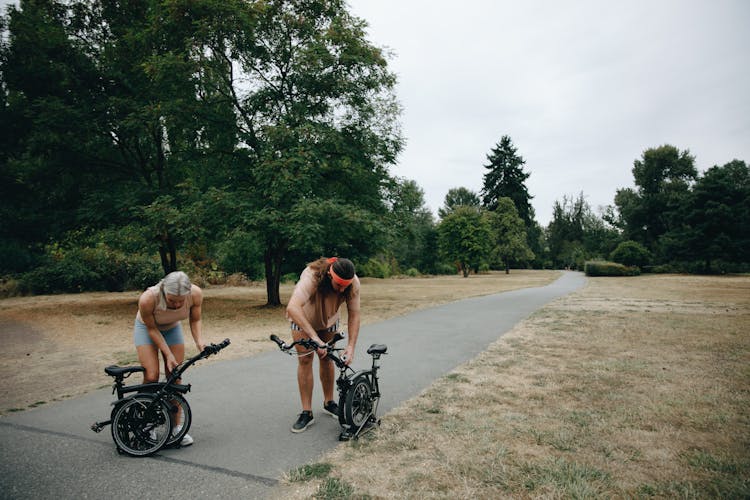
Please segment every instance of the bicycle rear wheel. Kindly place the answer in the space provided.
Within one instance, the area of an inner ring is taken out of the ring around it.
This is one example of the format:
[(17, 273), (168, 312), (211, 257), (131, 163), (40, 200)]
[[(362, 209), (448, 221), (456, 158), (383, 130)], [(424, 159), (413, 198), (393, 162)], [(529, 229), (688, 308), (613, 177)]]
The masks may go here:
[(362, 427), (372, 415), (374, 407), (374, 401), (372, 385), (366, 373), (363, 373), (355, 378), (345, 395), (345, 400), (342, 412), (350, 429), (358, 429)]
[(118, 449), (127, 454), (134, 456), (145, 456), (153, 454), (167, 444), (172, 428), (170, 417), (170, 409), (167, 405), (150, 394), (137, 394), (115, 408), (111, 425), (112, 435)]
[(174, 393), (169, 402), (172, 425), (172, 432), (165, 446), (172, 446), (179, 445), (191, 426), (192, 420), (192, 416), (191, 409), (186, 399), (179, 393)]

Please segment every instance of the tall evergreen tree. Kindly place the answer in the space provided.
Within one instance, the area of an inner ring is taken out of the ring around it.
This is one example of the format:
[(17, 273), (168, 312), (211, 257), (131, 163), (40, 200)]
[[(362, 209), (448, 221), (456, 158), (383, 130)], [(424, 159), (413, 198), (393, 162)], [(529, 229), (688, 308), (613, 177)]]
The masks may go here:
[(535, 214), (530, 202), (533, 197), (529, 195), (525, 182), (529, 178), (530, 174), (524, 171), (523, 167), (525, 163), (524, 159), (519, 155), (509, 136), (504, 135), (487, 156), (488, 164), (483, 167), (487, 170), (483, 177), (483, 186), (481, 193), (483, 206), (490, 210), (496, 210), (500, 198), (506, 197), (511, 199), (526, 227), (530, 229), (534, 224)]

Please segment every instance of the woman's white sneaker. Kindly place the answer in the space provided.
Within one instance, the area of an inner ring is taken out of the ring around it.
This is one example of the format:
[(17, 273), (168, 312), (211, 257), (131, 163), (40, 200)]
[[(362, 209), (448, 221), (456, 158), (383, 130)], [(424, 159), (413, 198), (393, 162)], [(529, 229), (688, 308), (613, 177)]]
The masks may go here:
[(192, 445), (194, 441), (192, 437), (188, 434), (186, 433), (183, 437), (179, 445), (183, 447)]

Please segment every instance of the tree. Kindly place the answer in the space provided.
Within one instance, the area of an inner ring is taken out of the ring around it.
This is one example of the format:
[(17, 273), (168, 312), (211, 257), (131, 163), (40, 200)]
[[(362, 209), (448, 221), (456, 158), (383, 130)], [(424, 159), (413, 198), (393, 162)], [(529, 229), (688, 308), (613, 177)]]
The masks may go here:
[[(54, 229), (43, 237), (58, 238), (67, 231), (82, 225), (93, 230), (133, 223), (135, 212), (143, 216), (137, 224), (156, 245), (166, 273), (177, 268), (178, 231), (189, 232), (189, 226), (176, 228), (173, 224), (152, 224), (164, 207), (164, 199), (177, 203), (169, 209), (183, 210), (185, 205), (177, 195), (181, 181), (211, 179), (217, 171), (214, 151), (236, 142), (229, 119), (234, 120), (232, 109), (201, 89), (207, 70), (202, 61), (196, 35), (200, 22), (215, 18), (217, 3), (209, 0), (194, 3), (189, 10), (182, 4), (155, 1), (114, 3), (102, 1), (29, 1), (10, 11), (8, 43), (3, 46), (2, 71), (12, 111), (20, 118), (13, 155), (8, 162), (17, 172), (18, 189), (45, 193), (38, 200), (53, 200), (49, 210), (30, 210), (25, 225)], [(33, 213), (54, 214), (54, 220), (34, 225)], [(195, 12), (202, 12), (206, 17), (195, 20)], [(192, 22), (184, 23), (185, 15), (193, 15)], [(221, 6), (241, 3), (228, 1)]]
[(521, 218), (527, 228), (532, 227), (534, 220), (534, 210), (530, 203), (531, 198), (525, 184), (530, 175), (522, 170), (525, 163), (523, 158), (517, 154), (517, 150), (509, 136), (504, 135), (487, 156), (488, 164), (483, 167), (487, 170), (483, 177), (483, 187), (481, 191), (482, 205), (489, 210), (496, 210), (500, 199), (506, 197), (512, 200)]
[(493, 230), (488, 219), (483, 213), (469, 206), (459, 206), (442, 219), (438, 227), (438, 239), (441, 252), (447, 259), (455, 263), (464, 277), (468, 277), (471, 269), (477, 269), (481, 263), (487, 261), (493, 248)]
[(526, 231), (523, 221), (518, 214), (511, 198), (500, 198), (494, 211), (486, 212), (494, 231), (495, 249), (498, 258), (504, 264), (505, 272), (509, 275), (511, 263), (525, 263), (534, 259), (534, 255), (527, 243)]
[(681, 225), (665, 234), (662, 239), (666, 253), (676, 260), (688, 262), (696, 261), (703, 262), (703, 272), (712, 272), (712, 262), (719, 261), (736, 264), (747, 262), (747, 249), (750, 244), (750, 174), (744, 161), (735, 160), (720, 167), (715, 165), (697, 179), (689, 196), (685, 198), (681, 211), (684, 215)]
[(424, 193), (415, 181), (404, 179), (395, 179), (393, 185), (389, 190), (390, 210), (388, 217), (390, 231), (387, 247), (403, 270), (414, 268), (424, 272), (433, 272), (437, 261), (437, 249), (430, 245), (435, 228), (433, 216), (429, 209), (425, 206)]
[(616, 191), (615, 204), (619, 212), (619, 223), (624, 233), (624, 238), (640, 242), (651, 251), (660, 254), (658, 244), (660, 237), (669, 231), (680, 226), (682, 222), (681, 208), (693, 182), (697, 176), (697, 171), (694, 165), (695, 158), (686, 150), (681, 152), (671, 144), (645, 150), (641, 159), (634, 161), (633, 172), (636, 189), (627, 188)]
[(609, 225), (601, 218), (595, 215), (585, 197), (582, 191), (576, 198), (564, 196), (562, 202), (556, 200), (553, 206), (553, 218), (546, 230), (546, 237), (549, 254), (554, 266), (576, 268), (580, 267), (587, 258), (605, 258), (616, 246), (620, 239), (618, 231)]
[(457, 188), (451, 188), (446, 195), (443, 207), (438, 209), (438, 214), (441, 219), (444, 218), (451, 213), (457, 208), (463, 206), (474, 207), (478, 210), (480, 206), (480, 199), (476, 193), (464, 187), (459, 187)]
[[(112, 2), (75, 0), (69, 2), (22, 0), (21, 9), (11, 11), (8, 35), (1, 48), (4, 115), (21, 118), (4, 164), (13, 168), (1, 178), (14, 180), (14, 191), (36, 195), (19, 210), (3, 203), (2, 208), (27, 217), (17, 227), (40, 227), (35, 242), (50, 236), (46, 229), (57, 229), (60, 235), (80, 224), (95, 231), (127, 224), (148, 234), (149, 243), (158, 249), (166, 272), (177, 267), (178, 250), (190, 249), (193, 260), (205, 258), (212, 241), (252, 234), (262, 243), (269, 305), (280, 305), (279, 281), (288, 252), (344, 253), (355, 259), (385, 244), (384, 216), (389, 212), (382, 194), (391, 180), (387, 172), (403, 144), (397, 121), (399, 108), (393, 93), (394, 79), (381, 50), (366, 42), (364, 22), (348, 14), (344, 1), (304, 0), (251, 2), (226, 0)], [(217, 210), (226, 216), (199, 230), (186, 214), (202, 217)], [(29, 225), (46, 213), (56, 213), (54, 220)]]
[[(226, 72), (227, 81), (219, 88), (233, 104), (238, 117), (241, 151), (248, 159), (246, 172), (239, 179), (250, 203), (243, 223), (259, 235), (263, 240), (268, 305), (280, 305), (279, 284), (285, 255), (290, 251), (312, 249), (309, 233), (321, 228), (334, 236), (324, 241), (322, 251), (328, 254), (345, 254), (355, 259), (384, 240), (376, 235), (385, 231), (377, 222), (388, 211), (381, 194), (389, 180), (387, 169), (394, 161), (402, 143), (397, 121), (399, 109), (392, 91), (396, 78), (389, 72), (382, 51), (365, 40), (365, 23), (349, 14), (343, 1), (292, 1), (270, 0), (264, 3), (256, 23), (242, 38), (220, 39), (205, 48), (215, 60), (236, 52), (239, 73)], [(320, 207), (334, 209), (339, 218), (321, 211)], [(352, 238), (348, 240), (340, 236), (343, 230)], [(254, 7), (248, 6), (248, 17), (254, 13)], [(234, 68), (233, 62), (228, 60), (225, 67)]]

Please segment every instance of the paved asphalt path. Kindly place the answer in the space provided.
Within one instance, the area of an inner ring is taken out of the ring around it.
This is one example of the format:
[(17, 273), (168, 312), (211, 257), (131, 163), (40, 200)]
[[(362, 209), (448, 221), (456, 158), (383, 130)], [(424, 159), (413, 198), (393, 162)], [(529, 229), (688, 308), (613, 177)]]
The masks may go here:
[[(322, 400), (316, 366), (315, 424), (302, 434), (292, 434), (289, 429), (300, 410), (296, 379), (296, 360), (275, 350), (249, 358), (217, 362), (189, 369), (185, 380), (194, 386), (189, 396), (194, 417), (190, 432), (196, 443), (188, 448), (163, 450), (151, 458), (133, 458), (117, 454), (108, 426), (98, 435), (89, 430), (91, 423), (108, 418), (109, 404), (114, 399), (107, 388), (82, 397), (45, 405), (21, 413), (0, 417), (0, 499), (91, 498), (263, 498), (285, 472), (314, 461), (324, 452), (338, 445), (339, 422), (318, 408)], [(573, 291), (586, 283), (581, 273), (567, 272), (551, 285), (468, 299), (417, 312), (361, 328), (354, 367), (360, 369), (370, 365), (365, 349), (372, 343), (388, 344), (388, 355), (381, 358), (381, 397), (379, 416), (428, 387), (435, 380), (476, 355), (520, 321), (550, 301)], [(101, 373), (102, 385), (109, 379)]]

